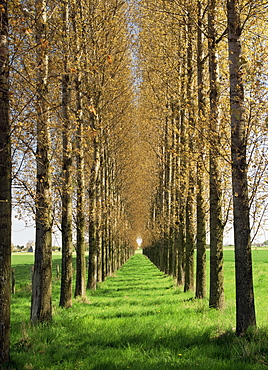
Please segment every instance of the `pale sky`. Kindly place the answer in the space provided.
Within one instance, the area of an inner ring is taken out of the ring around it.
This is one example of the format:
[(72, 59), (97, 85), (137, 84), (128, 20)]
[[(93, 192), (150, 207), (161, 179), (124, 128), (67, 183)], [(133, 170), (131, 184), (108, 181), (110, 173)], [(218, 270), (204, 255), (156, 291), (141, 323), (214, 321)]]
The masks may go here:
[[(25, 222), (23, 220), (19, 220), (13, 216), (12, 219), (12, 243), (15, 245), (23, 245), (25, 246), (28, 241), (35, 241), (35, 234), (34, 221), (30, 224), (29, 222), (29, 226), (25, 226)], [(57, 247), (61, 246), (61, 237), (59, 233), (54, 233), (53, 236), (53, 246), (57, 246)]]
[[(12, 219), (12, 241), (14, 245), (23, 245), (25, 246), (28, 241), (35, 241), (35, 232), (34, 223), (26, 227), (23, 220), (19, 220), (14, 217)], [(254, 242), (259, 243), (257, 242), (262, 242), (268, 239), (268, 231), (263, 230), (258, 237), (255, 238)], [(231, 229), (224, 237), (224, 245), (233, 244), (233, 233)], [(61, 237), (60, 233), (53, 233), (53, 246), (61, 246)]]
[(12, 241), (14, 245), (26, 245), (27, 242), (31, 240), (35, 241), (35, 230), (33, 226), (28, 226), (30, 227), (25, 226), (24, 220), (20, 220), (16, 219), (18, 218), (12, 217)]

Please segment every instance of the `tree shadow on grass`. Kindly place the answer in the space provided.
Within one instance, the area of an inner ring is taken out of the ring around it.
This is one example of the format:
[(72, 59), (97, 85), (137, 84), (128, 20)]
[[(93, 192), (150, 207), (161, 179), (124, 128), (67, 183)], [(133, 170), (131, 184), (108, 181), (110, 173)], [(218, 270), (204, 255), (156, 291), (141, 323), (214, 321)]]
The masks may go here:
[(74, 326), (68, 328), (68, 333), (69, 337), (68, 344), (53, 342), (48, 347), (44, 354), (44, 366), (46, 362), (45, 358), (49, 357), (50, 363), (54, 363), (55, 369), (67, 369), (72, 368), (67, 364), (81, 364), (73, 369), (93, 369), (98, 370), (131, 369), (142, 370), (147, 369), (151, 370), (160, 369), (220, 369), (249, 370), (266, 369), (265, 364), (260, 361), (255, 363), (249, 358), (239, 358), (236, 353), (235, 342), (236, 344), (236, 338), (232, 332), (227, 336), (215, 339), (211, 338), (211, 331), (207, 330), (197, 335), (184, 329), (179, 329), (172, 333), (167, 333), (162, 337), (155, 337), (146, 326), (143, 331), (130, 333), (119, 326), (116, 332), (109, 333), (105, 333), (105, 327), (103, 332), (92, 332), (87, 326), (79, 325), (80, 335)]
[[(56, 370), (91, 370), (120, 370), (131, 369), (135, 370), (194, 369), (258, 370), (266, 369), (265, 356), (268, 347), (264, 345), (264, 339), (260, 341), (259, 347), (254, 349), (254, 344), (258, 342), (255, 337), (251, 344), (249, 340), (242, 345), (231, 331), (227, 335), (215, 334), (215, 326), (206, 325), (204, 329), (199, 322), (188, 327), (183, 321), (184, 317), (179, 316), (198, 312), (200, 318), (209, 311), (195, 305), (196, 300), (186, 300), (183, 294), (181, 299), (173, 288), (173, 280), (159, 271), (148, 260), (141, 256), (136, 264), (137, 259), (131, 260), (119, 271), (115, 277), (111, 277), (104, 282), (97, 291), (90, 294), (91, 305), (79, 303), (79, 311), (74, 307), (68, 310), (61, 310), (54, 320), (53, 325), (45, 330), (41, 325), (32, 329), (27, 340), (27, 344), (19, 348), (17, 342), (13, 347), (12, 356), (14, 367), (11, 369)], [(185, 304), (184, 312), (179, 306)], [(162, 312), (158, 311), (158, 305), (161, 306)]]

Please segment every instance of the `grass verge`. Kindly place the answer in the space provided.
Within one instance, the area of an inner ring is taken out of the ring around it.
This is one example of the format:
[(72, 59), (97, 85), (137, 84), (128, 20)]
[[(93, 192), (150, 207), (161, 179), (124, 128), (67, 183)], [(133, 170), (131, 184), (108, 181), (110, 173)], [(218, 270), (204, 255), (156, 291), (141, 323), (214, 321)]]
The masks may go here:
[(56, 370), (97, 369), (101, 370), (128, 369), (152, 370), (163, 369), (238, 369), (249, 370), (266, 369), (268, 365), (267, 321), (268, 251), (253, 251), (256, 305), (259, 328), (251, 331), (243, 338), (237, 338), (234, 333), (235, 319), (234, 294), (234, 271), (233, 252), (228, 250), (225, 254), (225, 284), (226, 306), (222, 313), (208, 307), (208, 300), (194, 300), (192, 292), (184, 293), (175, 285), (173, 279), (159, 271), (147, 258), (140, 254), (134, 256), (112, 277), (100, 284), (96, 292), (88, 292), (88, 302), (75, 301), (71, 309), (62, 309), (58, 307), (60, 281), (56, 276), (55, 265), (60, 263), (59, 256), (53, 257), (53, 322), (51, 326), (39, 325), (34, 327), (29, 324), (30, 300), (30, 286), (29, 281), (31, 260), (27, 262), (27, 255), (22, 262), (19, 256), (14, 256), (13, 261), (19, 281), (16, 294), (12, 297), (12, 311), (11, 362), (8, 369)]

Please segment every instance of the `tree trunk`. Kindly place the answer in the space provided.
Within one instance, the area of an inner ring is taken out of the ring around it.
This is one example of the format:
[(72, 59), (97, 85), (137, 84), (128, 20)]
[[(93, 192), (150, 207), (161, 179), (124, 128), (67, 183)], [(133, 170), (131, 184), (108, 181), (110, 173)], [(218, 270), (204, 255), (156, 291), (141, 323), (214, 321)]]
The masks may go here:
[[(164, 144), (163, 169), (164, 169), (163, 173), (164, 177), (163, 180), (163, 191), (164, 195), (163, 204), (163, 214), (165, 222), (163, 226), (164, 228), (164, 242), (165, 260), (164, 269), (165, 273), (169, 274), (171, 273), (170, 268), (172, 254), (171, 252), (172, 248), (170, 236), (170, 232), (171, 202), (171, 183), (172, 169), (171, 165), (170, 128), (171, 123), (169, 117), (166, 117), (165, 125)], [(168, 108), (170, 109), (170, 105)]]
[(194, 237), (194, 223), (193, 221), (194, 213), (193, 192), (191, 187), (189, 187), (189, 194), (187, 199), (186, 214), (186, 244), (185, 267), (185, 273), (184, 292), (190, 290), (194, 291), (194, 248), (195, 244)]
[[(89, 219), (89, 254), (88, 277), (87, 288), (95, 290), (98, 279), (98, 229), (97, 231), (98, 219), (97, 221), (98, 213), (97, 195), (98, 190), (97, 188), (100, 175), (100, 146), (98, 134), (93, 139), (94, 152), (94, 156), (91, 173), (91, 177), (89, 187), (90, 214)], [(92, 126), (95, 130), (95, 119), (96, 118), (92, 117)]]
[[(195, 151), (194, 143), (195, 139), (194, 103), (193, 105), (187, 104), (188, 117), (188, 145), (187, 145), (189, 152), (187, 153), (188, 169), (188, 188), (186, 206), (186, 242), (185, 247), (186, 251), (185, 260), (185, 274), (184, 291), (193, 290), (194, 288), (194, 253), (195, 239), (194, 216), (195, 218), (194, 209), (195, 177), (195, 171), (196, 167), (194, 155)], [(193, 45), (192, 41), (193, 37), (193, 31), (192, 22), (193, 12), (189, 8), (187, 24), (187, 84), (186, 88), (187, 94), (187, 102), (194, 102), (193, 89)]]
[(63, 147), (62, 170), (62, 179), (63, 183), (62, 188), (62, 266), (61, 283), (60, 306), (63, 307), (71, 307), (72, 303), (72, 251), (73, 247), (72, 238), (72, 176), (71, 174), (72, 160), (71, 127), (69, 115), (70, 93), (69, 60), (69, 12), (69, 6), (67, 0), (63, 4), (62, 17), (63, 15), (63, 64), (64, 72), (62, 76), (62, 112), (63, 126), (62, 139)]
[(75, 18), (77, 14), (74, 14), (73, 24), (74, 32), (76, 36), (76, 61), (78, 73), (75, 78), (76, 102), (76, 122), (77, 126), (76, 135), (76, 172), (77, 184), (76, 229), (76, 278), (75, 297), (80, 296), (84, 297), (86, 294), (86, 278), (85, 273), (86, 269), (85, 262), (85, 218), (84, 214), (85, 210), (85, 189), (84, 166), (84, 134), (82, 97), (81, 85), (82, 79), (80, 70), (81, 68), (79, 56), (79, 43)]
[(108, 271), (108, 247), (107, 228), (108, 222), (107, 224), (108, 216), (108, 195), (107, 191), (108, 177), (107, 163), (108, 157), (107, 153), (108, 143), (106, 136), (105, 138), (102, 153), (102, 182), (101, 186), (102, 210), (102, 226), (101, 224), (102, 232), (102, 281), (104, 281), (107, 275)]
[(11, 161), (10, 138), (9, 105), (9, 87), (8, 64), (8, 25), (7, 2), (4, 0), (0, 0), (1, 9), (0, 26), (0, 113), (0, 236), (1, 240), (0, 245), (0, 366), (9, 360), (10, 334), (10, 296), (11, 288), (10, 284), (11, 258)]
[(36, 234), (34, 271), (32, 285), (31, 322), (37, 322), (50, 321), (52, 318), (52, 306), (51, 302), (52, 284), (52, 217), (51, 210), (52, 206), (51, 199), (51, 181), (50, 152), (51, 144), (49, 126), (49, 119), (47, 99), (48, 88), (47, 84), (48, 74), (48, 59), (46, 27), (46, 7), (47, 5), (45, 0), (36, 0), (35, 4), (36, 10), (36, 26), (37, 58), (37, 90), (36, 94), (37, 116), (37, 154), (36, 152), (37, 168), (36, 203)]
[(187, 59), (182, 45), (186, 45), (186, 32), (183, 28), (180, 46), (182, 51), (180, 57), (180, 74), (181, 78), (180, 85), (180, 99), (179, 126), (180, 138), (179, 143), (180, 151), (179, 155), (180, 159), (180, 164), (178, 174), (179, 179), (178, 194), (178, 223), (179, 221), (178, 230), (178, 272), (177, 279), (178, 285), (184, 285), (185, 271), (185, 236), (186, 214), (186, 204), (188, 188), (188, 165), (187, 161), (188, 143), (188, 129), (187, 124), (185, 119), (186, 101), (186, 69), (185, 67)]
[(196, 298), (205, 298), (206, 294), (206, 220), (205, 197), (205, 162), (206, 158), (204, 141), (206, 116), (205, 107), (205, 93), (204, 88), (205, 84), (204, 79), (204, 72), (203, 30), (202, 7), (201, 2), (198, 0), (198, 27), (197, 34), (198, 32), (197, 41), (197, 68), (198, 90), (198, 129), (200, 133), (200, 137), (198, 142), (199, 152), (197, 163), (197, 237), (196, 246), (197, 250), (196, 267)]
[(107, 275), (111, 275), (112, 271), (113, 252), (112, 251), (112, 212), (113, 206), (112, 187), (113, 167), (113, 163), (110, 156), (107, 155), (106, 166), (107, 166), (106, 171), (106, 190), (107, 210), (107, 214), (106, 221), (107, 227), (106, 231), (107, 257)]
[(98, 172), (98, 176), (96, 186), (96, 201), (97, 199), (96, 206), (95, 234), (97, 257), (97, 282), (101, 282), (102, 280), (103, 255), (102, 236), (102, 204), (101, 189), (102, 183), (101, 179), (102, 175), (101, 167), (103, 163), (102, 161), (101, 154), (99, 159), (100, 163), (100, 168)]
[(178, 145), (177, 138), (178, 140), (176, 129), (177, 131), (177, 100), (172, 103), (172, 127), (171, 136), (172, 134), (171, 147), (173, 152), (171, 156), (171, 162), (172, 172), (170, 180), (171, 184), (170, 193), (171, 191), (171, 221), (170, 232), (171, 248), (170, 269), (170, 273), (173, 277), (177, 278), (177, 242), (177, 231), (176, 233), (177, 215), (176, 193), (177, 191), (177, 159), (175, 154), (178, 149)]
[(249, 326), (256, 326), (252, 271), (252, 262), (250, 237), (249, 206), (247, 176), (246, 149), (246, 128), (244, 108), (243, 67), (241, 60), (241, 50), (240, 37), (242, 31), (237, 1), (227, 1), (228, 21), (229, 68), (230, 78), (230, 98), (231, 120), (231, 142), (232, 164), (232, 186), (233, 190), (234, 224), (235, 256), (236, 286), (236, 331), (239, 336), (247, 330)]
[[(175, 155), (173, 157), (173, 165), (174, 169), (173, 180), (173, 196), (172, 200), (173, 204), (173, 210), (172, 214), (173, 220), (172, 233), (174, 257), (173, 270), (173, 275), (176, 281), (178, 276), (178, 226), (179, 222), (178, 217), (178, 190), (179, 183), (178, 179), (179, 167), (180, 159), (179, 161), (179, 156)], [(178, 103), (177, 100), (174, 104), (173, 115), (174, 115), (173, 132), (173, 140), (174, 152), (177, 153), (179, 152), (178, 146), (179, 144), (179, 132), (177, 127), (178, 121), (177, 113), (178, 107)], [(155, 213), (154, 215), (154, 224), (155, 222)]]
[(95, 233), (94, 212), (95, 207), (95, 203), (94, 199), (92, 199), (94, 196), (94, 191), (90, 190), (89, 194), (90, 198), (90, 205), (89, 226), (89, 246), (88, 267), (88, 272), (87, 289), (91, 289), (94, 290), (96, 289), (97, 279), (97, 253), (96, 248)]
[[(85, 218), (84, 213), (85, 205), (84, 207), (85, 192), (84, 169), (84, 164), (83, 151), (82, 146), (81, 139), (77, 138), (77, 197), (77, 205), (76, 228), (76, 280), (75, 297), (80, 296), (84, 297), (86, 294), (86, 278), (85, 273), (86, 269), (85, 262)], [(78, 137), (82, 137), (82, 121), (78, 127), (77, 133)]]
[(209, 50), (210, 91), (210, 172), (210, 291), (209, 306), (218, 309), (223, 308), (224, 302), (224, 287), (223, 264), (223, 233), (222, 210), (222, 193), (220, 175), (219, 152), (220, 129), (219, 116), (218, 76), (218, 66), (216, 52), (216, 31), (215, 24), (216, 4), (216, 0), (210, 0), (208, 10), (208, 32), (209, 40), (208, 44)]
[(82, 78), (81, 51), (82, 48), (79, 30), (80, 30), (80, 22), (82, 22), (84, 17), (83, 12), (83, 5), (81, 0), (78, 0), (73, 4), (74, 10), (71, 15), (72, 19), (73, 30), (75, 37), (75, 60), (76, 74), (74, 80), (75, 85), (76, 113), (76, 137), (75, 141), (76, 149), (76, 169), (77, 191), (76, 214), (76, 274), (75, 297), (79, 296), (84, 297), (86, 294), (86, 271), (85, 248), (85, 177), (84, 173), (85, 169), (84, 158), (84, 135), (83, 112)]

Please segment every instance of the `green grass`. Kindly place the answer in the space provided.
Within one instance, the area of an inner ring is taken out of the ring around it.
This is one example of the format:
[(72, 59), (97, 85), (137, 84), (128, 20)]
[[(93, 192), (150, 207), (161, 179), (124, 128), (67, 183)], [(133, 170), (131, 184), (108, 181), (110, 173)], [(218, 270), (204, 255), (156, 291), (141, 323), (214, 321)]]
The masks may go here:
[(10, 369), (63, 370), (93, 369), (97, 370), (128, 369), (153, 370), (162, 369), (229, 369), (242, 370), (266, 369), (268, 365), (267, 321), (268, 273), (268, 251), (253, 251), (255, 292), (258, 329), (252, 330), (244, 338), (237, 338), (234, 333), (235, 322), (234, 289), (234, 272), (233, 251), (225, 251), (225, 286), (226, 306), (222, 313), (208, 307), (208, 300), (193, 300), (193, 293), (184, 293), (174, 283), (173, 279), (159, 271), (147, 258), (140, 254), (134, 256), (112, 277), (100, 284), (96, 292), (88, 292), (88, 302), (74, 301), (73, 307), (69, 309), (58, 308), (60, 280), (56, 278), (56, 264), (60, 264), (60, 255), (53, 256), (53, 322), (51, 326), (39, 325), (34, 327), (29, 324), (30, 304), (30, 267), (33, 263), (33, 255), (12, 255), (12, 265), (16, 267), (17, 285), (17, 292), (12, 298), (12, 313), (11, 358)]

